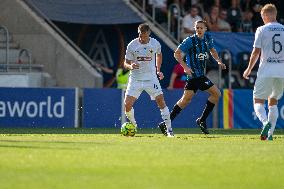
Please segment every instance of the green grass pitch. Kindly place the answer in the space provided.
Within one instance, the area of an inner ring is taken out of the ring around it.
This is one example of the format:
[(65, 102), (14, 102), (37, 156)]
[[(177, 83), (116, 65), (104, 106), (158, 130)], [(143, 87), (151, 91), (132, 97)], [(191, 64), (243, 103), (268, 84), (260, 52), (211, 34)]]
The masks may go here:
[(161, 135), (157, 129), (146, 129), (140, 130), (135, 137), (124, 137), (119, 134), (119, 129), (10, 129), (0, 128), (0, 189), (111, 189), (115, 188), (154, 189), (165, 189), (169, 188), (182, 189), (234, 189), (239, 188), (248, 189), (284, 189), (283, 179), (284, 173), (284, 130), (276, 130), (274, 141), (260, 141), (259, 136), (260, 130), (212, 130), (209, 136), (202, 135), (198, 129), (175, 129), (176, 138), (167, 138)]

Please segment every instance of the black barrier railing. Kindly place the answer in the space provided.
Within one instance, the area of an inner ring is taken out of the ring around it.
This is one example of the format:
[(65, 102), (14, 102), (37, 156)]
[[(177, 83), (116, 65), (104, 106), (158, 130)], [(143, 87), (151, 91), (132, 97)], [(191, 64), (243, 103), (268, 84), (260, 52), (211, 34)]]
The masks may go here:
[[(28, 56), (28, 63), (30, 73), (32, 70), (32, 64), (31, 66), (32, 62), (32, 56), (30, 52), (26, 49), (22, 49), (19, 51), (18, 58), (18, 63), (22, 63), (25, 61), (22, 61), (22, 57), (25, 55), (27, 58)], [(22, 69), (20, 66), (20, 71), (22, 71)]]
[(141, 5), (137, 1), (133, 0), (129, 0), (130, 3), (141, 13), (149, 20), (164, 34), (174, 43), (177, 45), (180, 42), (174, 36), (169, 33), (167, 27), (162, 26), (161, 24), (157, 22), (156, 13), (156, 8), (154, 4), (151, 8), (152, 12), (152, 13), (147, 12), (146, 7), (147, 7), (146, 0), (143, 0)]
[(174, 3), (175, 4), (171, 4), (168, 9), (168, 33), (177, 39), (177, 41), (180, 41), (181, 39), (180, 33), (181, 33), (180, 21), (181, 17), (181, 12), (180, 8), (178, 4)]
[(0, 31), (3, 30), (4, 32), (5, 37), (5, 41), (4, 42), (6, 43), (5, 50), (6, 48), (5, 53), (5, 58), (6, 70), (8, 73), (9, 65), (8, 67), (9, 61), (9, 33), (8, 29), (4, 26), (0, 26)]
[[(232, 87), (232, 79), (231, 81), (232, 77), (232, 56), (230, 51), (226, 49), (225, 49), (220, 52), (220, 56), (223, 63), (226, 64), (228, 75), (228, 81), (227, 79), (228, 84), (228, 88), (231, 89)], [(219, 65), (218, 70), (218, 86), (220, 89), (223, 88), (222, 77), (222, 69)]]

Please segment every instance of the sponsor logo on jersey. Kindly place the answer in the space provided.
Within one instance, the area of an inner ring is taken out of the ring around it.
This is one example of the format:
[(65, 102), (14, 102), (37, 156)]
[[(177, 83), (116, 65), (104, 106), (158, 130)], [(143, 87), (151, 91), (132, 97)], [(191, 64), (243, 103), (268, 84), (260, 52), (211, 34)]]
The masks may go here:
[(279, 60), (281, 59), (269, 57), (267, 60), (268, 63), (284, 63), (284, 60)]
[(152, 59), (152, 57), (137, 57), (137, 61), (151, 61)]
[(269, 31), (284, 31), (284, 28), (276, 27), (272, 28), (269, 28)]
[(196, 55), (198, 59), (202, 61), (208, 59), (209, 57), (207, 52), (203, 53), (199, 53), (198, 55)]

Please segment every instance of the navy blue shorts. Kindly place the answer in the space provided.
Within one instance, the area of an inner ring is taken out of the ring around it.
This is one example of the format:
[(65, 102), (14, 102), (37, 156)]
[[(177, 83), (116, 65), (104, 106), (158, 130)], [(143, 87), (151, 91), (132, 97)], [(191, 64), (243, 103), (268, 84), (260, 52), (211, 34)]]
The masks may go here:
[(206, 76), (202, 76), (200, 77), (191, 79), (186, 81), (186, 84), (184, 88), (186, 90), (191, 90), (195, 92), (193, 93), (196, 93), (198, 89), (199, 90), (203, 91), (208, 89), (214, 85), (211, 80), (209, 80)]

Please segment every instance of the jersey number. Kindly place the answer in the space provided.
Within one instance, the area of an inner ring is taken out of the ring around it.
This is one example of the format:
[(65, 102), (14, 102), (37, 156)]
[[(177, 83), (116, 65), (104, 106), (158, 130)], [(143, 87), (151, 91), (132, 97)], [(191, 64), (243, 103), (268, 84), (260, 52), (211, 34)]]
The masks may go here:
[(275, 34), (272, 38), (273, 50), (275, 54), (279, 54), (282, 50), (282, 45), (280, 41), (276, 41), (278, 40), (275, 38), (280, 36), (280, 34)]
[(157, 89), (159, 89), (158, 85), (154, 84), (154, 88)]

